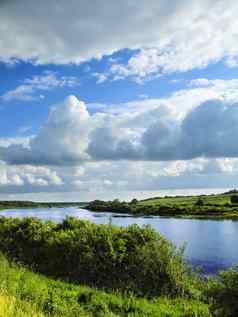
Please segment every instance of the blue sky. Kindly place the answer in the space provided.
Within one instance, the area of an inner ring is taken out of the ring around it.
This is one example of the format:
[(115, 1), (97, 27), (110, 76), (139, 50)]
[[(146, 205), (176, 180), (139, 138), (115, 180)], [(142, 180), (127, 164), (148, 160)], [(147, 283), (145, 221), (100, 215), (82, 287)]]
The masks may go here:
[(238, 186), (238, 148), (236, 144), (238, 120), (238, 66), (237, 21), (238, 5), (234, 0), (222, 1), (209, 0), (195, 1), (174, 1), (172, 6), (165, 0), (133, 1), (120, 0), (116, 3), (105, 0), (103, 4), (96, 0), (89, 3), (74, 0), (69, 3), (62, 1), (43, 1), (36, 5), (29, 0), (5, 2), (0, 4), (0, 115), (0, 189), (3, 197), (23, 197), (28, 194), (39, 200), (46, 193), (48, 198), (59, 195), (63, 201), (67, 193), (74, 192), (82, 199), (109, 198), (123, 192), (136, 192), (157, 191), (162, 189), (227, 188)]
[[(237, 68), (227, 68), (222, 61), (208, 66), (201, 69), (196, 69), (183, 73), (174, 73), (150, 80), (144, 82), (139, 84), (130, 79), (114, 81), (106, 81), (102, 83), (98, 83), (94, 73), (102, 73), (106, 71), (110, 65), (110, 57), (105, 57), (101, 60), (93, 60), (77, 65), (34, 65), (30, 63), (20, 61), (12, 66), (2, 63), (0, 69), (0, 79), (1, 83), (0, 92), (1, 95), (14, 90), (19, 86), (23, 84), (25, 79), (31, 79), (35, 76), (44, 76), (44, 72), (52, 72), (58, 77), (66, 76), (73, 77), (78, 80), (78, 84), (72, 87), (56, 87), (46, 91), (40, 89), (36, 89), (31, 96), (36, 100), (22, 100), (17, 98), (6, 101), (2, 99), (0, 103), (1, 115), (5, 118), (0, 127), (0, 132), (2, 137), (14, 137), (20, 134), (25, 135), (36, 133), (41, 125), (47, 118), (51, 106), (58, 103), (69, 95), (74, 95), (88, 103), (100, 103), (108, 105), (129, 102), (137, 99), (158, 98), (168, 97), (173, 93), (179, 90), (185, 89), (190, 81), (197, 78), (206, 78), (210, 80), (218, 79), (229, 80), (237, 77)], [(125, 62), (128, 60), (128, 52), (121, 52), (112, 56)], [(24, 131), (24, 127), (29, 127), (28, 131)]]

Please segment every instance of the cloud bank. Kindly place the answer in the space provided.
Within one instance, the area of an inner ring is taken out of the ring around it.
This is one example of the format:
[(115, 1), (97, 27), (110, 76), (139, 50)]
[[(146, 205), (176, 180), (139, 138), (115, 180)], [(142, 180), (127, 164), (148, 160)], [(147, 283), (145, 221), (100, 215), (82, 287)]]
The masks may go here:
[[(113, 63), (107, 76), (118, 79), (130, 76), (134, 76), (140, 79), (158, 73), (162, 74), (178, 71), (186, 71), (196, 67), (200, 68), (223, 59), (229, 67), (237, 67), (238, 41), (238, 23), (237, 19), (238, 9), (237, 1), (233, 0), (222, 1), (210, 0), (191, 1), (181, 0), (172, 1), (160, 0), (149, 0), (139, 1), (135, 0), (105, 1), (96, 0), (92, 1), (74, 0), (67, 2), (61, 0), (41, 1), (36, 4), (29, 0), (13, 1), (2, 1), (0, 5), (0, 60), (11, 63), (15, 60), (21, 60), (44, 64), (51, 63), (56, 64), (79, 63), (94, 58), (98, 58), (125, 49), (130, 49), (133, 53), (127, 64)], [(100, 77), (100, 81), (105, 81), (105, 75)]]
[[(210, 82), (208, 86), (204, 87), (204, 81), (199, 80), (201, 86), (178, 92), (166, 99), (148, 100), (143, 100), (126, 104), (102, 108), (101, 112), (90, 114), (85, 103), (74, 96), (69, 96), (61, 103), (52, 107), (48, 118), (37, 134), (22, 144), (11, 143), (0, 146), (0, 160), (4, 161), (9, 164), (53, 165), (57, 166), (76, 165), (86, 162), (131, 160), (132, 161), (164, 161), (187, 160), (198, 158), (238, 158), (238, 148), (236, 140), (238, 133), (238, 97), (235, 88), (237, 81), (218, 81)], [(226, 93), (230, 92), (229, 98), (224, 97), (223, 89)]]
[(238, 134), (238, 103), (232, 104), (228, 102), (219, 100), (212, 100), (204, 103), (187, 113), (185, 117), (181, 120), (174, 117), (172, 113), (167, 113), (159, 115), (150, 126), (143, 131), (139, 131), (129, 127), (114, 129), (110, 127), (99, 128), (94, 131), (92, 138), (89, 144), (88, 152), (93, 159), (102, 160), (117, 160), (121, 159), (148, 160), (164, 161), (173, 160), (187, 160), (200, 157), (211, 157), (215, 158), (228, 157), (238, 157), (238, 147), (236, 141), (236, 137)]
[[(47, 120), (36, 135), (29, 138), (4, 139), (0, 140), (0, 182), (1, 193), (5, 193), (80, 192), (79, 201), (83, 197), (105, 197), (102, 193), (117, 193), (123, 191), (153, 191), (158, 189), (175, 188), (187, 188), (216, 187), (236, 187), (238, 172), (238, 149), (236, 140), (238, 121), (238, 109), (236, 89), (237, 82), (231, 81), (207, 82), (204, 88), (205, 80), (198, 80), (195, 86), (188, 83), (189, 89), (178, 92), (165, 99), (146, 99), (109, 107), (101, 107), (101, 111), (96, 113), (90, 113), (91, 106), (84, 103), (74, 96), (69, 96), (62, 102), (52, 107)], [(230, 98), (224, 97), (224, 91), (228, 94)]]

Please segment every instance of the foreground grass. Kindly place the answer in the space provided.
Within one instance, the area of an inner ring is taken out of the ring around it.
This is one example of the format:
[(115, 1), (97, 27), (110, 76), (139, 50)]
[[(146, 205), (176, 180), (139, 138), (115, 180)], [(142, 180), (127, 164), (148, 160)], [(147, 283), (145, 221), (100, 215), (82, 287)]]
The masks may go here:
[(17, 299), (15, 297), (7, 295), (7, 294), (2, 292), (1, 294), (0, 292), (0, 317), (43, 317), (47, 316), (32, 307), (32, 302), (31, 304), (27, 302)]
[(163, 298), (155, 298), (152, 300), (135, 298), (133, 295), (123, 296), (118, 293), (108, 293), (91, 288), (53, 280), (31, 272), (21, 267), (11, 264), (2, 256), (0, 258), (0, 317), (27, 317), (49, 316), (82, 317), (115, 317), (117, 316), (140, 317), (211, 317), (208, 306), (197, 300), (191, 300), (180, 298), (173, 299)]
[[(110, 225), (96, 225), (89, 222), (69, 218), (58, 224), (49, 222), (45, 223), (33, 218), (21, 219), (14, 219), (0, 218), (0, 250), (4, 252), (5, 256), (0, 256), (0, 312), (5, 316), (18, 316), (97, 317), (204, 317), (238, 317), (238, 272), (236, 268), (220, 273), (217, 278), (211, 277), (206, 280), (194, 273), (184, 260), (181, 253), (169, 242), (149, 227), (141, 228), (135, 225), (124, 228), (120, 228)], [(28, 269), (46, 274), (42, 275), (34, 273)], [(17, 266), (13, 261), (22, 264)], [(12, 261), (7, 261), (6, 256)], [(27, 269), (21, 265), (26, 265)]]

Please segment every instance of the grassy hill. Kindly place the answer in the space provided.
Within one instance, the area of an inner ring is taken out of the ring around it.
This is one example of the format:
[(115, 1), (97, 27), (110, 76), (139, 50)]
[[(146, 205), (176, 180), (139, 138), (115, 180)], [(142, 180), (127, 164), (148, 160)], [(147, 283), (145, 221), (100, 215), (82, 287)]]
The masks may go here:
[(226, 193), (209, 195), (189, 196), (175, 196), (155, 197), (138, 201), (134, 199), (130, 202), (120, 202), (119, 200), (109, 201), (102, 201), (96, 200), (90, 203), (86, 206), (89, 210), (102, 212), (109, 211), (107, 212), (124, 213), (138, 215), (158, 215), (162, 216), (185, 217), (217, 218), (238, 218), (238, 194), (236, 190), (234, 190)]
[(205, 205), (219, 206), (223, 206), (230, 205), (231, 201), (231, 197), (237, 194), (238, 194), (235, 190), (233, 190), (228, 192), (220, 194), (201, 195), (183, 196), (173, 196), (157, 197), (146, 199), (139, 201), (140, 206), (141, 205), (157, 205), (180, 206), (188, 207), (193, 205), (197, 202), (199, 198), (202, 200)]

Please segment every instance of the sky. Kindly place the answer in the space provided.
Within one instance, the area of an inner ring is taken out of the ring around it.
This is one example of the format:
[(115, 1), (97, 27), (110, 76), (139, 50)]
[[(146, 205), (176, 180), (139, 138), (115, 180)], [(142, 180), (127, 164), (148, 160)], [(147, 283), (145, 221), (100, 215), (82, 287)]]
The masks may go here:
[(234, 188), (238, 186), (238, 8), (238, 2), (234, 0), (120, 0), (116, 1), (104, 0), (85, 1), (81, 0), (55, 0), (34, 2), (30, 0), (1, 0), (0, 5), (0, 199), (70, 200), (112, 199), (128, 191), (139, 197), (143, 193), (152, 193), (163, 190), (180, 190), (185, 193), (192, 189)]

